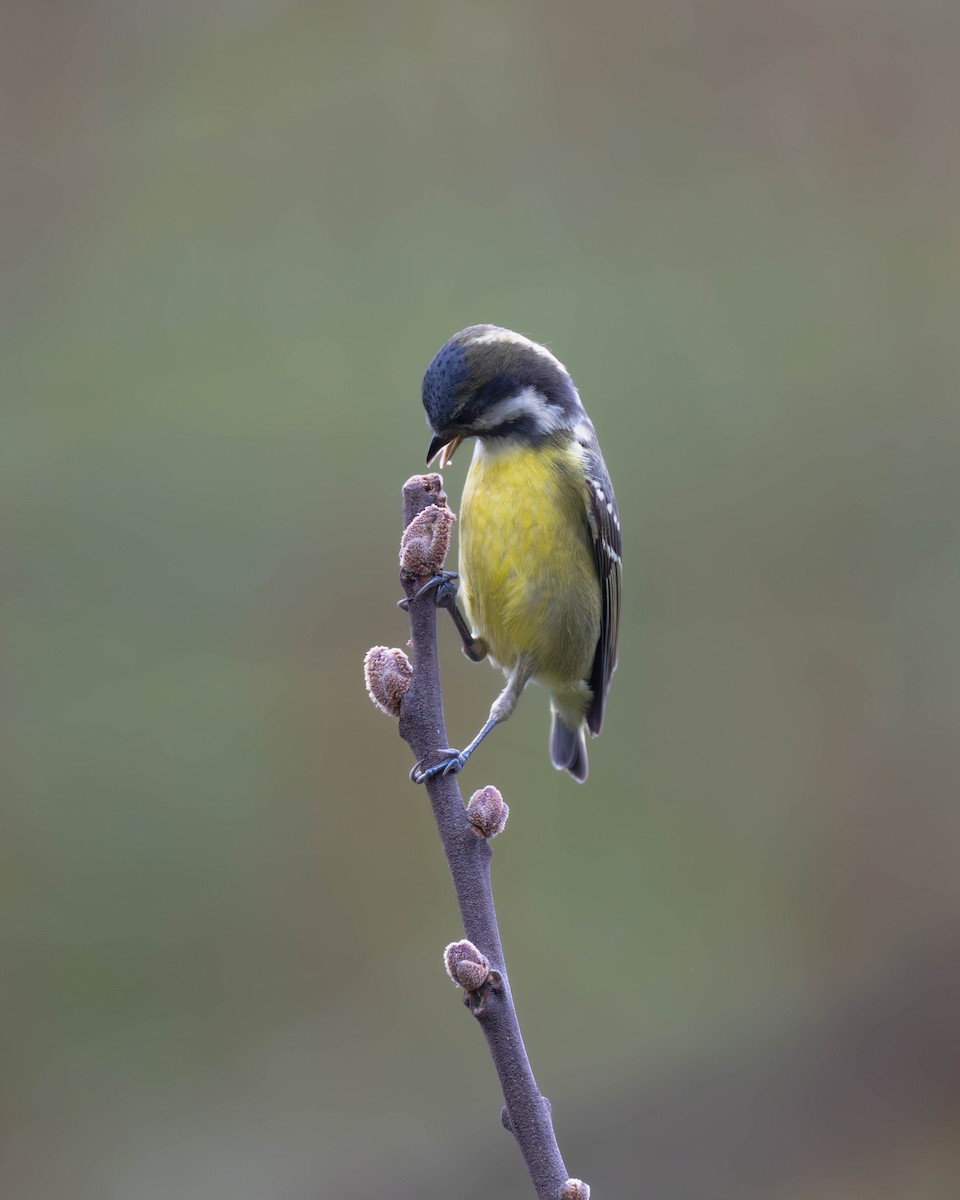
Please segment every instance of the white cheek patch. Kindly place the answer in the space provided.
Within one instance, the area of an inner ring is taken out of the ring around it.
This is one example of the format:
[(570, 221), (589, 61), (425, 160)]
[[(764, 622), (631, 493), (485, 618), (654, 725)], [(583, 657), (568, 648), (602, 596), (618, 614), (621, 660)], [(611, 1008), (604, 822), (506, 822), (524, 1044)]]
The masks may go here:
[(508, 422), (527, 418), (533, 421), (538, 433), (548, 433), (556, 431), (564, 425), (564, 417), (562, 411), (557, 406), (551, 405), (543, 394), (533, 387), (528, 387), (513, 395), (506, 397), (492, 405), (473, 421), (473, 429), (480, 433), (491, 431)]

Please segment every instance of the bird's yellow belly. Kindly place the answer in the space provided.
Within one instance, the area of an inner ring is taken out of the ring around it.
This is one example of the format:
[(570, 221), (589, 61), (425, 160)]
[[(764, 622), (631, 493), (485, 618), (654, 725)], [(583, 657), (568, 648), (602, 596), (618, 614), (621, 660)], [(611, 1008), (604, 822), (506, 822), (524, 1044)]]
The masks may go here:
[(581, 486), (558, 450), (510, 445), (492, 450), (478, 443), (462, 496), (459, 565), (462, 597), (475, 632), (485, 639), (492, 659), (509, 670), (523, 654), (531, 664), (533, 677), (555, 690), (567, 689), (589, 675), (600, 631), (600, 591), (591, 547)]

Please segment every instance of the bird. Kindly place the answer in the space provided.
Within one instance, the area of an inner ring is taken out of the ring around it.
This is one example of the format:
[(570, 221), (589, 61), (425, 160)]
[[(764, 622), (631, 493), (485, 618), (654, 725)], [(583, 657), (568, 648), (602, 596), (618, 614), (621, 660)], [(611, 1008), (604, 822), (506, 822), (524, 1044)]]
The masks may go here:
[(583, 783), (589, 770), (585, 735), (600, 733), (608, 690), (616, 667), (621, 595), (622, 540), (616, 499), (597, 437), (570, 374), (549, 348), (509, 329), (487, 323), (465, 327), (447, 340), (429, 363), (422, 382), (422, 401), (432, 436), (427, 455), (428, 466), (438, 457), (444, 470), (463, 441), (474, 438), (475, 445), (461, 500), (458, 573), (442, 572), (426, 583), (416, 595), (432, 591), (436, 605), (449, 609), (462, 638), (464, 651), (475, 662), (487, 657), (506, 674), (506, 682), (478, 735), (461, 751), (439, 748), (440, 761), (410, 771), (415, 783), (458, 772), (493, 728), (510, 717), (528, 683), (535, 680), (549, 689), (552, 717), (549, 747), (553, 766)]

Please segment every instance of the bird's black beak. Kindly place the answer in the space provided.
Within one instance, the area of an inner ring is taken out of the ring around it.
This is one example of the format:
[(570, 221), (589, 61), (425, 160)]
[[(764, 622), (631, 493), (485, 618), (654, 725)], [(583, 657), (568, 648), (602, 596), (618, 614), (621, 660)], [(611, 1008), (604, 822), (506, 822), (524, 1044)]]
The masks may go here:
[(429, 466), (440, 455), (440, 465), (443, 469), (450, 461), (463, 439), (463, 435), (457, 435), (451, 436), (443, 434), (438, 434), (432, 440), (429, 447), (426, 461)]

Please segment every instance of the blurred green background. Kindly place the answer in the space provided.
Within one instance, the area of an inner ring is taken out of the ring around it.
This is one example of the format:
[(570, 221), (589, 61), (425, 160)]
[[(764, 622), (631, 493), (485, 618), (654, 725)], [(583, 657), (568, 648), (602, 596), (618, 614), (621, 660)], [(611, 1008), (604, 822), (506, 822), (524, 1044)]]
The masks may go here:
[[(19, 1200), (102, 1200), (530, 1196), (482, 1040), (441, 971), (441, 948), (461, 931), (424, 793), (408, 784), (409, 751), (364, 696), (360, 662), (369, 644), (406, 642), (396, 574), (401, 483), (424, 465), (420, 376), (438, 345), (463, 324), (492, 320), (549, 343), (571, 370), (598, 428), (623, 513), (626, 595), (620, 666), (585, 788), (549, 769), (547, 697), (534, 689), (463, 774), (464, 791), (496, 781), (513, 811), (493, 864), (505, 948), (526, 1041), (570, 1168), (603, 1196), (701, 1200), (950, 1200), (960, 1194), (960, 1053), (953, 1020), (960, 998), (960, 641), (957, 73), (960, 12), (950, 0), (789, 0), (642, 4), (79, 0), (67, 5), (4, 5), (2, 130), (5, 195), (2, 351), (2, 923), (4, 952), (0, 1191)], [(447, 727), (454, 745), (471, 737), (500, 685), (490, 668), (470, 666), (442, 626)], [(468, 460), (461, 454), (445, 476), (455, 507)]]

